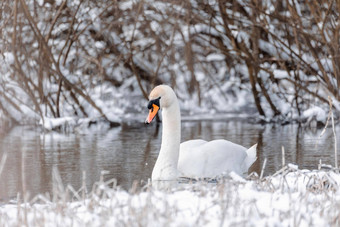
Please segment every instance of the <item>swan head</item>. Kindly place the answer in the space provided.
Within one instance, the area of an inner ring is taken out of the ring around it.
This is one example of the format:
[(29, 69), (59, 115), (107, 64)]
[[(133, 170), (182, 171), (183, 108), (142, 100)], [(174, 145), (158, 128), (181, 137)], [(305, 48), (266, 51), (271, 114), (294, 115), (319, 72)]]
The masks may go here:
[(167, 108), (171, 106), (177, 98), (173, 90), (170, 86), (166, 85), (159, 85), (154, 88), (151, 92), (149, 96), (149, 102), (148, 104), (149, 114), (145, 122), (145, 123), (149, 124), (154, 118), (159, 110), (160, 109)]

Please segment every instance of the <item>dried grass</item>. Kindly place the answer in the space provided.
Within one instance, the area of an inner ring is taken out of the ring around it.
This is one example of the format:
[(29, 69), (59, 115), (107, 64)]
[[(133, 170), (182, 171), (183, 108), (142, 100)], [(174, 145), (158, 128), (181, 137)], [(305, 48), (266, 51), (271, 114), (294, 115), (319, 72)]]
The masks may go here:
[(27, 196), (19, 194), (16, 201), (0, 206), (0, 226), (82, 226), (86, 225), (95, 226), (111, 225), (118, 226), (146, 226), (150, 225), (167, 226), (204, 226), (208, 225), (217, 226), (233, 226), (237, 225), (250, 226), (263, 224), (267, 225), (298, 226), (304, 224), (314, 226), (319, 223), (331, 226), (339, 224), (340, 210), (340, 198), (339, 193), (340, 177), (335, 168), (315, 171), (301, 170), (289, 163), (272, 176), (260, 177), (255, 174), (249, 176), (247, 181), (238, 181), (231, 178), (226, 178), (216, 183), (198, 182), (186, 184), (182, 183), (172, 188), (165, 190), (158, 190), (149, 185), (142, 187), (136, 183), (129, 192), (120, 189), (116, 184), (115, 180), (104, 181), (104, 172), (98, 182), (94, 184), (92, 190), (88, 191), (84, 186), (77, 190), (70, 186), (64, 186), (59, 175), (57, 168), (53, 168), (53, 195), (38, 195), (29, 201), (24, 200)]

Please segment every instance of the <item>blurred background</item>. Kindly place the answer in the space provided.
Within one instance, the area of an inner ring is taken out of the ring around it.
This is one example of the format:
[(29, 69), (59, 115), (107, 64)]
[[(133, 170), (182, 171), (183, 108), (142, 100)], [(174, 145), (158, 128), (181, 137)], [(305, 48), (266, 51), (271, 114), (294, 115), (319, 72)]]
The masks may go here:
[(328, 95), (333, 101), (333, 108), (339, 111), (340, 61), (340, 31), (339, 2), (330, 0), (314, 1), (276, 1), (272, 0), (262, 1), (217, 0), (187, 1), (142, 1), (126, 0), (120, 1), (64, 0), (2, 0), (0, 7), (0, 117), (12, 122), (35, 124), (49, 118), (75, 117), (80, 118), (102, 118), (115, 123), (128, 114), (144, 111), (148, 94), (155, 85), (164, 83), (172, 86), (179, 97), (184, 113), (244, 112), (261, 116), (267, 120), (289, 121), (303, 118), (306, 110), (310, 111), (306, 117), (322, 115), (316, 106), (328, 112)]

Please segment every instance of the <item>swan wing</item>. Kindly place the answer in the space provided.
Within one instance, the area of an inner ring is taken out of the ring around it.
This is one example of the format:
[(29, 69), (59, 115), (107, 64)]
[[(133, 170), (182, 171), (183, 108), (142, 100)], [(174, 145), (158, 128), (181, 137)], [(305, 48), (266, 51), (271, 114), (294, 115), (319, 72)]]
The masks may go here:
[(200, 139), (197, 139), (193, 140), (189, 140), (184, 142), (180, 144), (180, 152), (181, 150), (185, 151), (192, 150), (196, 149), (200, 147), (204, 144), (208, 143), (207, 141)]
[(250, 152), (252, 158), (248, 158), (248, 150), (244, 147), (226, 140), (214, 140), (209, 142), (202, 140), (191, 140), (185, 142), (180, 145), (180, 149), (178, 165), (178, 169), (181, 176), (186, 177), (195, 178), (200, 177), (213, 178), (227, 173), (233, 171), (241, 175), (248, 170), (250, 162), (250, 166), (256, 159), (256, 151), (255, 154), (255, 160), (253, 156), (253, 148)]

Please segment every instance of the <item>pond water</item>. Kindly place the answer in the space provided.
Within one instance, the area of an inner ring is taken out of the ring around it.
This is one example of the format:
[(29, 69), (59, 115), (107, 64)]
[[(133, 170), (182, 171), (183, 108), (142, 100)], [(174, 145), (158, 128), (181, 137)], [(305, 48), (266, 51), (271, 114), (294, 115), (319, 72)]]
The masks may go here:
[[(17, 197), (18, 193), (29, 192), (31, 197), (39, 193), (51, 193), (52, 187), (52, 171), (55, 167), (59, 172), (64, 185), (70, 184), (77, 190), (85, 183), (88, 189), (91, 190), (93, 183), (99, 180), (102, 170), (106, 171), (105, 179), (116, 178), (118, 183), (122, 188), (129, 189), (135, 180), (146, 183), (150, 176), (160, 148), (162, 126), (155, 123), (148, 125), (141, 123), (125, 123), (121, 126), (116, 128), (109, 128), (97, 125), (70, 133), (44, 132), (40, 129), (32, 126), (20, 126), (9, 128), (1, 127), (0, 132), (0, 158), (7, 152), (7, 159), (0, 174), (0, 201), (4, 202)], [(260, 174), (264, 160), (267, 157), (264, 175), (269, 175), (282, 168), (282, 146), (284, 146), (286, 163), (293, 163), (298, 164), (300, 168), (316, 169), (320, 159), (326, 164), (334, 165), (334, 136), (331, 128), (327, 129), (325, 134), (319, 139), (322, 129), (302, 128), (295, 124), (282, 126), (273, 124), (258, 124), (250, 123), (244, 120), (229, 120), (207, 121), (182, 121), (182, 141), (197, 138), (209, 140), (223, 138), (248, 147), (258, 142), (258, 159), (250, 170)]]

